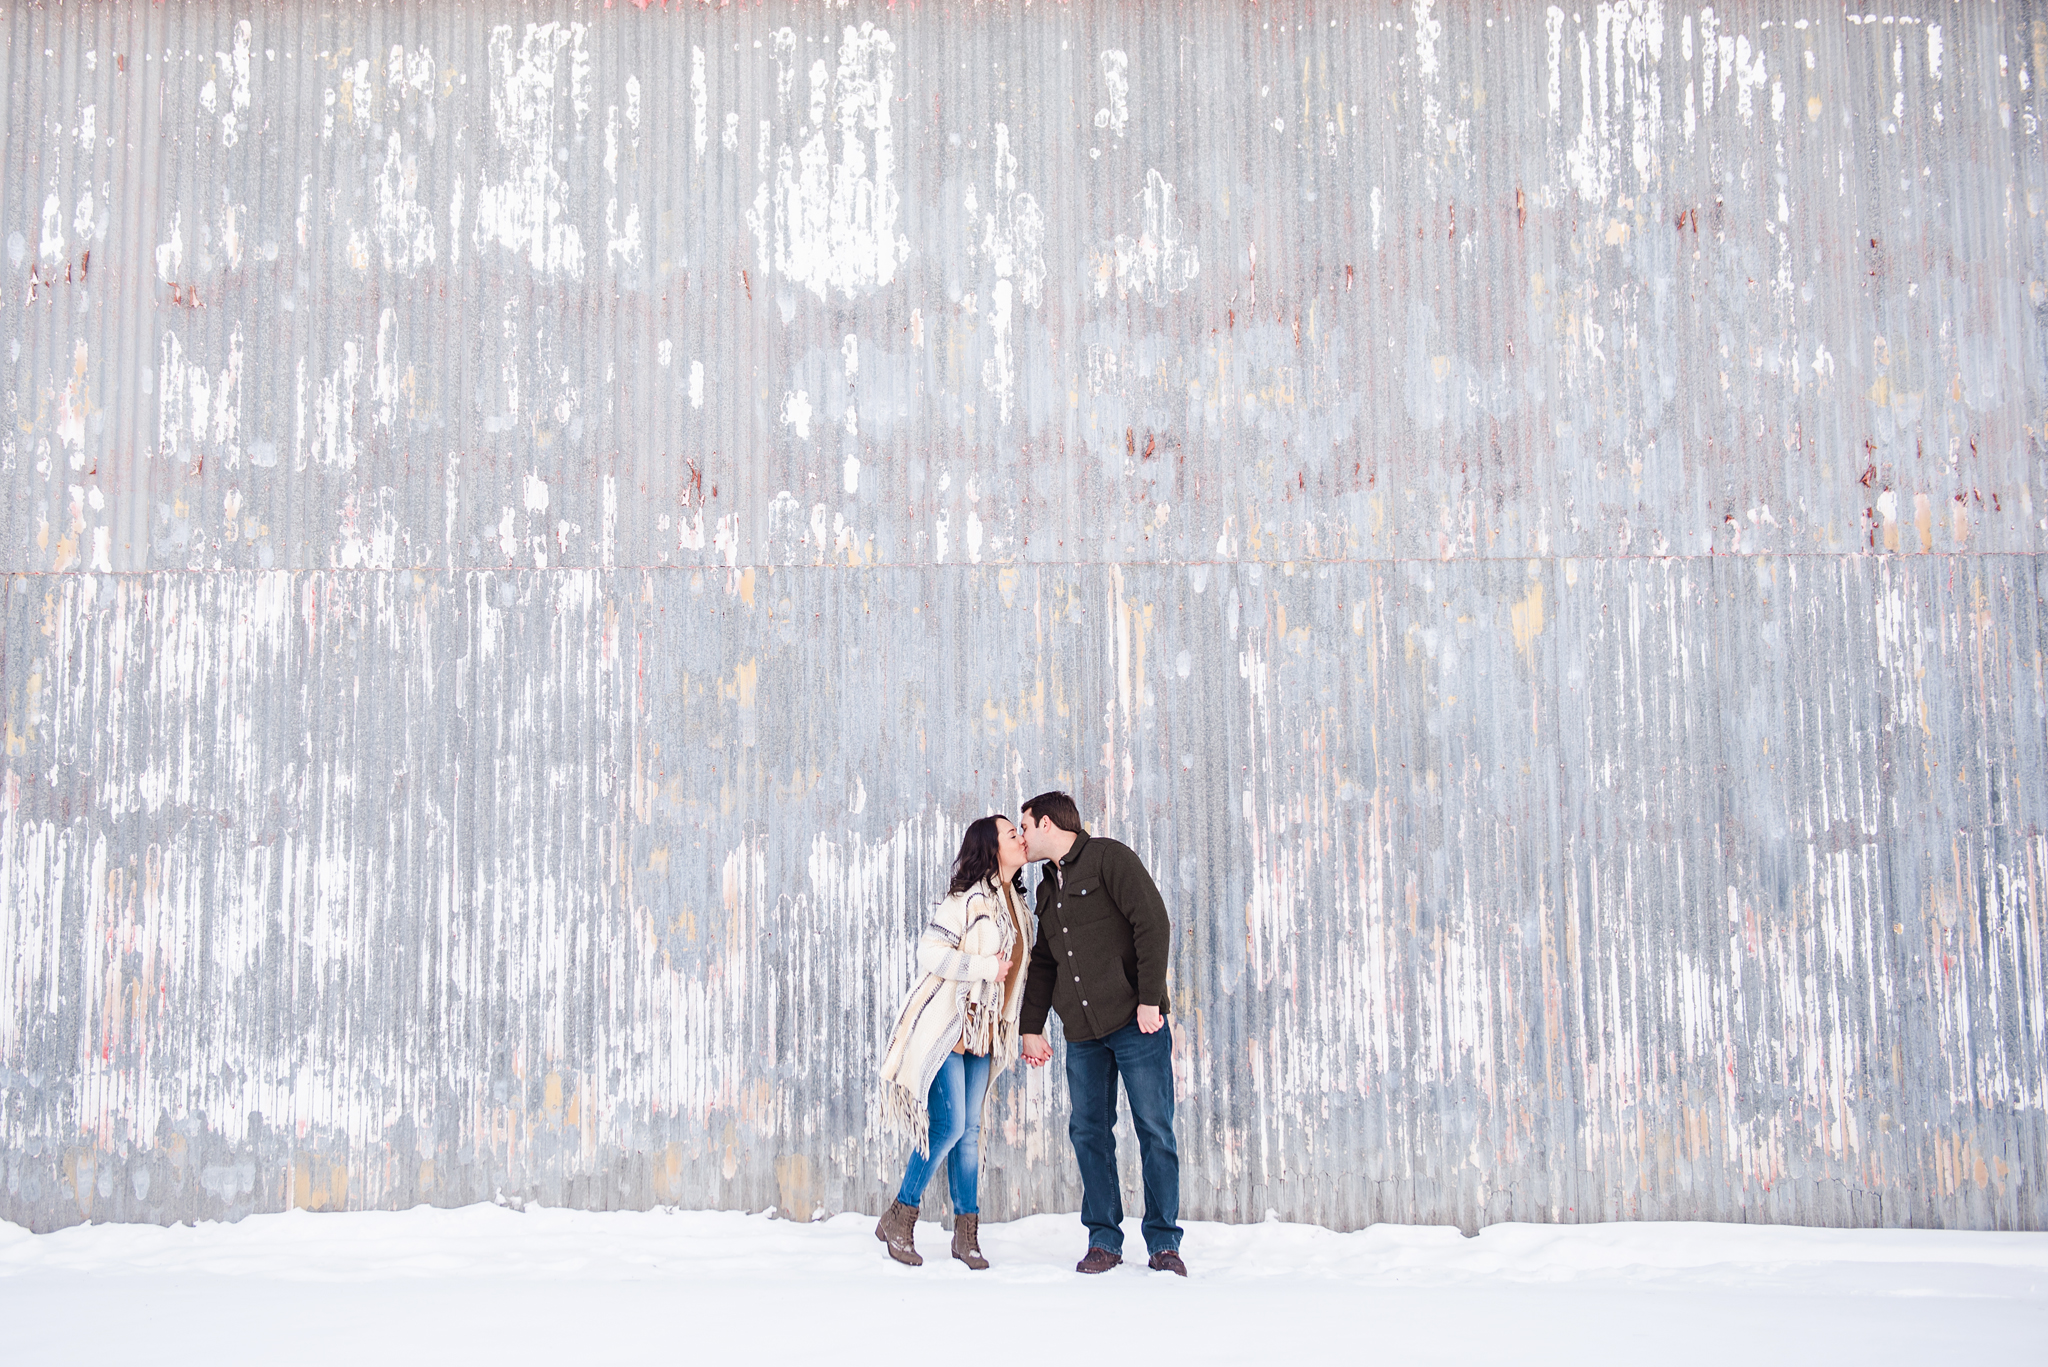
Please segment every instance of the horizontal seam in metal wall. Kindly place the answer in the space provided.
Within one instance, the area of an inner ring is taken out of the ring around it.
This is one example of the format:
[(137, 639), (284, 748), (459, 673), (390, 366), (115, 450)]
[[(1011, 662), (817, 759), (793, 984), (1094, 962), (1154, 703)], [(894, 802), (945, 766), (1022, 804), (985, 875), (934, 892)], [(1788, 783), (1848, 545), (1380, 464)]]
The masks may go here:
[(1012, 561), (975, 563), (877, 562), (858, 566), (759, 562), (739, 565), (697, 564), (566, 565), (542, 567), (506, 564), (320, 567), (225, 567), (216, 569), (32, 570), (0, 570), (0, 578), (144, 578), (178, 575), (326, 574), (483, 573), (698, 572), (765, 570), (834, 570), (848, 572), (880, 570), (995, 570), (1025, 568), (1183, 568), (1244, 566), (1281, 567), (1432, 565), (1487, 565), (1588, 563), (1756, 561), (1786, 560), (1898, 562), (2042, 558), (2048, 551), (2001, 550), (1904, 553), (1765, 552), (1675, 556), (1591, 554), (1578, 556), (1322, 558), (1291, 560), (1252, 559), (1088, 561)]

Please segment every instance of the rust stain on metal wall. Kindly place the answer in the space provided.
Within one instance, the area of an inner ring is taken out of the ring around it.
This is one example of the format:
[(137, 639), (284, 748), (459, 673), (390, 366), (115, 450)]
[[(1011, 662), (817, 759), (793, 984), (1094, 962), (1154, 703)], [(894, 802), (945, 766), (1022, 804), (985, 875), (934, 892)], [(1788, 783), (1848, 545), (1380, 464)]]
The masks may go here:
[[(2048, 468), (2048, 11), (2033, 3), (1685, 7), (1624, 0), (1578, 6), (994, 6), (944, 14), (875, 6), (41, 7), (0, 8), (0, 472), (0, 708), (0, 1215), (33, 1226), (519, 1198), (588, 1206), (874, 1208), (903, 1156), (871, 1107), (874, 1060), (962, 823), (1055, 784), (1148, 858), (1173, 908), (1186, 1212), (1325, 1221), (1676, 1218), (2043, 1228), (2048, 1113), (2048, 709), (2042, 592)], [(1057, 1069), (1005, 1087), (983, 1209), (998, 1217), (1077, 1204)]]

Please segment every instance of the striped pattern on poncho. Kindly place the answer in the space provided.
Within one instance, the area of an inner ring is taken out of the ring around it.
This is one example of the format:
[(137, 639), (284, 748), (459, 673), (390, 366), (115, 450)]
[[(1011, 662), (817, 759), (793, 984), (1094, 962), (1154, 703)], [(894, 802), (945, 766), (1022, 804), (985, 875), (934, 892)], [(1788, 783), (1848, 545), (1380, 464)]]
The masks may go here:
[[(965, 892), (950, 895), (935, 910), (919, 941), (916, 964), (922, 975), (903, 1002), (881, 1068), (884, 1122), (893, 1130), (913, 1137), (921, 1154), (929, 1151), (928, 1092), (946, 1056), (963, 1041), (970, 1052), (991, 1054), (992, 1080), (1013, 1062), (1018, 1052), (1018, 1029), (1029, 944), (1028, 921), (1019, 897), (1006, 881), (993, 877)], [(1006, 953), (1012, 961), (1007, 979), (996, 980), (997, 961)], [(984, 1096), (984, 1112), (995, 1092), (992, 1086)]]

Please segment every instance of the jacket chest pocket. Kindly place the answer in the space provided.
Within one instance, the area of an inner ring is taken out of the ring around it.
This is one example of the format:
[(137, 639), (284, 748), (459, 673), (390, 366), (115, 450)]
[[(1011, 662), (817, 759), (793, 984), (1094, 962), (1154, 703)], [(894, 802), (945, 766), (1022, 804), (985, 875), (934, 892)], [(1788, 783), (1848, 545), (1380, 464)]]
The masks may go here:
[(1097, 922), (1110, 913), (1112, 906), (1111, 900), (1099, 879), (1073, 882), (1061, 890), (1059, 900), (1065, 920), (1073, 926)]

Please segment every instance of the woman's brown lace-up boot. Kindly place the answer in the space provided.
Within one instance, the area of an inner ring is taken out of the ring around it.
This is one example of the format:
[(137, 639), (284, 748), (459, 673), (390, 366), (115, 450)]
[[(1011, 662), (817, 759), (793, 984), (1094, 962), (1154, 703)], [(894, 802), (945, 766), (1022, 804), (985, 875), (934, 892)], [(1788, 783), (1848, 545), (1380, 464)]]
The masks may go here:
[(982, 1254), (978, 1244), (978, 1215), (955, 1213), (951, 1252), (953, 1257), (963, 1262), (972, 1270), (985, 1270), (991, 1265)]
[(876, 1237), (886, 1243), (890, 1256), (897, 1261), (912, 1266), (921, 1266), (922, 1260), (914, 1246), (914, 1230), (918, 1215), (918, 1207), (893, 1200), (876, 1226)]

